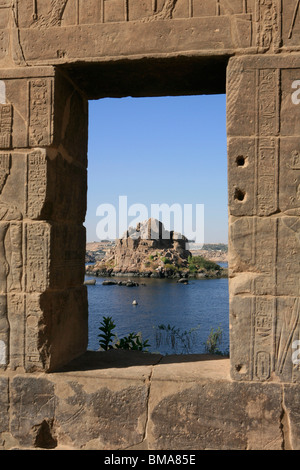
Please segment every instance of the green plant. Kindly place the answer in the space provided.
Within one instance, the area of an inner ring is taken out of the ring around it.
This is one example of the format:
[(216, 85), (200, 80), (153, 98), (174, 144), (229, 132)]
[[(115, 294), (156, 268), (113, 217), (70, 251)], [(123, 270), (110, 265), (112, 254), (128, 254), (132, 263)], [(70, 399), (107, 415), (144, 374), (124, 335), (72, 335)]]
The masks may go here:
[(142, 337), (140, 333), (131, 333), (123, 338), (121, 338), (114, 346), (118, 349), (132, 350), (147, 351), (147, 349), (150, 345), (149, 346), (148, 340), (142, 341)]
[(141, 333), (131, 333), (123, 338), (118, 339), (116, 335), (113, 331), (116, 327), (114, 322), (111, 317), (104, 317), (101, 323), (99, 329), (102, 333), (97, 336), (100, 338), (99, 343), (100, 348), (105, 351), (112, 349), (121, 349), (132, 350), (147, 351), (147, 348), (150, 347), (148, 340), (143, 341)]
[(193, 272), (198, 270), (201, 269), (205, 269), (209, 271), (216, 271), (221, 269), (221, 267), (216, 263), (212, 261), (206, 259), (201, 256), (189, 256), (188, 259), (189, 266), (189, 270)]
[(156, 345), (158, 348), (163, 344), (170, 346), (176, 353), (179, 349), (183, 353), (189, 354), (191, 350), (191, 347), (195, 340), (194, 333), (201, 326), (198, 326), (187, 331), (187, 330), (182, 331), (180, 328), (176, 328), (173, 326), (161, 324), (156, 327)]
[(177, 267), (171, 264), (167, 263), (166, 265), (165, 263), (165, 268), (167, 271), (171, 271), (175, 272), (179, 269)]
[(206, 341), (204, 344), (205, 348), (205, 352), (208, 354), (217, 355), (229, 355), (229, 353), (227, 352), (222, 352), (219, 348), (220, 345), (222, 341), (223, 335), (223, 331), (221, 327), (220, 326), (216, 329), (212, 328)]
[(100, 337), (99, 343), (100, 347), (104, 350), (112, 349), (112, 344), (111, 346), (112, 341), (115, 336), (113, 332), (116, 326), (112, 319), (112, 317), (103, 317), (103, 319), (100, 325), (99, 330), (103, 333), (98, 335), (99, 339)]

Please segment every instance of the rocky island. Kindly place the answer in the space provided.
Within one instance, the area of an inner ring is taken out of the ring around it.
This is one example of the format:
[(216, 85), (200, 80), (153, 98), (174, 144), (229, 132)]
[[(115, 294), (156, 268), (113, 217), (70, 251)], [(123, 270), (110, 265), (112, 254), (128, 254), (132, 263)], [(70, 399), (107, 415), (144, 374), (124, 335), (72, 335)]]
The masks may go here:
[(113, 276), (167, 278), (176, 278), (180, 279), (195, 278), (201, 279), (227, 277), (227, 269), (223, 268), (214, 262), (206, 259), (201, 256), (193, 256), (191, 252), (186, 247), (188, 241), (186, 237), (179, 233), (165, 230), (163, 223), (154, 219), (150, 219), (142, 223), (140, 223), (135, 227), (130, 227), (127, 231), (115, 244), (111, 249), (107, 251), (105, 257), (94, 264), (86, 266), (86, 274), (101, 277)]

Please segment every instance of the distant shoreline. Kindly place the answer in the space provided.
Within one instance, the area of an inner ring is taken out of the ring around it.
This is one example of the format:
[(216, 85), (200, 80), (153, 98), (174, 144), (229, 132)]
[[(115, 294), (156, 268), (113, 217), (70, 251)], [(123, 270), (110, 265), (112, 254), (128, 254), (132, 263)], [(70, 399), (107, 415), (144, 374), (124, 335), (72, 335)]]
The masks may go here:
[(216, 271), (203, 270), (202, 272), (198, 272), (194, 273), (185, 271), (181, 273), (179, 271), (175, 274), (165, 274), (161, 272), (150, 271), (146, 272), (116, 272), (112, 270), (105, 271), (101, 271), (89, 270), (89, 268), (93, 268), (95, 264), (86, 264), (86, 276), (92, 277), (103, 278), (129, 278), (152, 279), (161, 279), (174, 280), (185, 279), (190, 280), (194, 279), (197, 280), (220, 279), (228, 278), (228, 268), (221, 268), (220, 270)]

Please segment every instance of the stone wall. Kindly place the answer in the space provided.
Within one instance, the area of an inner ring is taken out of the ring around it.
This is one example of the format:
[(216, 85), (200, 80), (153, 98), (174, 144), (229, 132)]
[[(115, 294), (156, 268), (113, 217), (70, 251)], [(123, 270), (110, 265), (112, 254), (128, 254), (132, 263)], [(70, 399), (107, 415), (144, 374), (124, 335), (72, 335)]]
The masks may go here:
[[(87, 342), (87, 299), (83, 281), (84, 277), (85, 231), (82, 225), (85, 217), (86, 203), (87, 104), (78, 90), (63, 75), (51, 68), (29, 68), (0, 70), (2, 94), (0, 131), (1, 193), (0, 197), (1, 217), (1, 304), (0, 323), (1, 367), (13, 369), (22, 367), (27, 371), (35, 369), (48, 370), (85, 351)], [(71, 318), (67, 311), (73, 312)], [(79, 134), (77, 128), (83, 129)]]
[[(300, 143), (299, 139), (300, 99), (300, 6), (294, 0), (14, 0), (0, 0), (0, 398), (4, 412), (0, 419), (2, 448), (46, 448), (67, 445), (73, 448), (180, 448), (287, 448), (298, 449), (299, 381), (298, 349), (299, 329), (299, 230)], [(91, 364), (89, 355), (84, 355), (87, 342), (87, 301), (84, 281), (86, 191), (88, 100), (106, 97), (222, 93), (227, 91), (228, 170), (229, 175), (230, 363), (230, 376), (210, 367), (212, 362), (195, 359), (190, 376), (176, 360), (169, 369), (163, 367), (165, 360), (145, 371), (139, 362), (134, 379), (131, 368), (114, 367), (105, 356)], [(70, 369), (55, 373), (81, 355), (76, 373)]]
[[(90, 352), (57, 373), (41, 375), (33, 374), (0, 377), (1, 410), (10, 409), (10, 414), (1, 413), (0, 426), (3, 447), (9, 449), (100, 450), (107, 452), (121, 450), (129, 457), (133, 451), (162, 451), (237, 450), (299, 450), (299, 401), (298, 386), (278, 383), (244, 382), (233, 381), (230, 377), (230, 365), (228, 359), (199, 356), (172, 356), (164, 357), (131, 351), (116, 350), (103, 353)], [(147, 453), (139, 453), (144, 458)]]
[[(299, 382), (299, 368), (291, 360), (299, 334), (299, 306), (300, 201), (299, 196), (300, 180), (298, 122), (300, 117), (298, 104), (294, 100), (295, 79), (300, 73), (298, 58), (279, 56), (236, 59), (231, 59), (228, 70), (228, 133), (230, 237), (229, 262), (231, 280), (230, 284), (231, 304), (231, 345), (232, 371), (234, 379), (259, 380), (269, 380), (273, 375), (285, 382)], [(251, 89), (256, 91), (254, 97), (247, 93)], [(243, 119), (247, 110), (247, 124)]]

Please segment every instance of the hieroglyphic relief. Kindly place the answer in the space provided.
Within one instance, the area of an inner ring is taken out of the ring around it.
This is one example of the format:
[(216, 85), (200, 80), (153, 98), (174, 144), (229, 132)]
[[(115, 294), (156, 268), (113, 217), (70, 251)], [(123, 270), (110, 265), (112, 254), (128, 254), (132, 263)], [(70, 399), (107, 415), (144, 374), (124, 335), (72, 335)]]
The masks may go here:
[(24, 365), (24, 348), (25, 326), (25, 293), (14, 293), (7, 295), (7, 302), (9, 315), (8, 316), (9, 324), (10, 328), (9, 349), (9, 363), (11, 368), (14, 369)]
[(39, 325), (42, 314), (39, 296), (27, 294), (25, 299), (26, 305), (26, 324), (24, 335), (25, 339), (25, 347), (26, 351), (25, 364), (26, 369), (29, 370), (42, 360), (43, 351), (39, 349), (39, 346), (42, 342), (38, 336), (42, 334)]
[(269, 215), (276, 212), (278, 208), (278, 141), (274, 138), (261, 138), (259, 141), (257, 169), (258, 176), (257, 183), (257, 214), (261, 216), (264, 215)]
[(5, 149), (12, 147), (11, 146), (12, 130), (12, 106), (9, 104), (0, 104), (0, 148)]
[[(19, 210), (15, 207), (4, 202), (0, 201), (0, 286), (0, 342), (1, 356), (0, 365), (6, 365), (8, 360), (10, 340), (10, 327), (8, 315), (7, 300), (7, 293), (11, 290), (21, 290), (22, 265), (21, 246), (21, 225), (20, 221), (22, 216)], [(4, 153), (0, 155), (0, 196), (6, 184), (7, 179), (10, 174), (11, 164), (11, 154)]]
[(33, 26), (39, 27), (43, 26), (44, 27), (51, 27), (60, 26), (63, 14), (68, 1), (69, 0), (51, 0), (47, 10), (40, 14), (39, 15), (39, 10), (37, 0), (33, 0), (32, 8), (32, 12)]
[(277, 289), (279, 297), (277, 298), (277, 302), (279, 315), (276, 336), (276, 355), (277, 359), (276, 368), (276, 373), (281, 376), (290, 381), (300, 381), (300, 372), (299, 365), (292, 363), (292, 352), (293, 342), (300, 339), (300, 260), (299, 256), (300, 248), (300, 222), (299, 217), (295, 216), (284, 217), (280, 220), (279, 229), (278, 256), (278, 285)]
[(257, 80), (256, 87), (258, 95), (257, 98), (257, 134), (266, 136), (273, 135), (277, 135), (279, 131), (279, 96), (280, 78), (279, 71), (274, 69), (264, 69), (257, 71)]
[(9, 153), (2, 153), (0, 159), (0, 194), (1, 194), (7, 179), (8, 175), (10, 174), (11, 162), (11, 154)]
[(278, 51), (281, 45), (281, 29), (280, 24), (281, 20), (280, 15), (280, 6), (278, 0), (257, 0), (256, 12), (257, 30), (257, 46), (261, 48), (266, 50), (273, 49), (274, 53)]
[(0, 60), (5, 59), (8, 53), (9, 49), (10, 38), (9, 27), (10, 15), (11, 1), (9, 0), (0, 0)]
[[(157, 4), (154, 4), (153, 13), (153, 14), (146, 19), (142, 20), (145, 21), (149, 20), (147, 21), (163, 20), (172, 19), (174, 10), (177, 2), (179, 0), (165, 0), (165, 1), (162, 8), (158, 13), (157, 10)], [(190, 12), (192, 8), (192, 6), (191, 5), (190, 8)]]
[[(291, 215), (300, 215), (300, 152), (295, 145), (293, 150), (288, 149), (286, 153), (285, 164), (282, 169), (282, 172), (284, 176), (285, 186), (284, 191), (282, 191), (282, 208), (286, 214)], [(291, 148), (292, 142), (290, 146)]]
[(45, 145), (49, 144), (51, 132), (51, 80), (42, 78), (29, 81), (29, 145), (35, 147), (33, 146)]
[(278, 161), (279, 145), (277, 136), (279, 132), (279, 108), (280, 78), (278, 70), (270, 69), (257, 70), (257, 100), (256, 127), (257, 139), (256, 158), (257, 162), (256, 191), (257, 195), (256, 199), (257, 209), (257, 215), (269, 215), (276, 212), (278, 208)]
[(254, 370), (253, 370), (255, 378), (261, 380), (261, 381), (266, 380), (270, 377), (272, 369), (274, 371), (274, 340), (276, 316), (276, 298), (256, 297), (253, 300), (253, 312), (255, 312), (253, 330), (255, 340), (253, 344), (253, 350), (252, 352), (254, 364)]
[(292, 48), (299, 49), (300, 22), (300, 0), (292, 0), (288, 1), (282, 2), (283, 15), (282, 30), (283, 38), (283, 42), (287, 47), (292, 46)]
[(27, 203), (26, 211), (27, 217), (31, 219), (35, 219), (40, 216), (41, 210), (45, 201), (46, 193), (46, 187), (47, 167), (46, 158), (45, 154), (40, 151), (36, 151), (28, 154), (27, 159), (27, 192), (26, 205)]
[(277, 311), (284, 313), (282, 320), (278, 325), (277, 331), (276, 354), (277, 359), (275, 371), (278, 376), (283, 377), (285, 381), (294, 382), (300, 382), (300, 369), (299, 364), (293, 362), (293, 350), (295, 343), (293, 342), (298, 342), (300, 338), (300, 330), (299, 326), (300, 322), (300, 298), (284, 297), (277, 299)]
[(0, 347), (1, 353), (0, 362), (0, 366), (7, 365), (9, 352), (9, 325), (7, 311), (7, 286), (8, 264), (6, 259), (5, 244), (5, 238), (8, 228), (9, 224), (7, 223), (0, 222), (0, 286)]
[(8, 279), (8, 292), (21, 291), (23, 287), (22, 284), (23, 267), (22, 248), (22, 222), (10, 222), (9, 233), (10, 237), (9, 241), (10, 255), (9, 261), (10, 271)]
[(274, 370), (275, 358), (274, 343), (277, 313), (276, 308), (276, 267), (277, 247), (276, 242), (278, 234), (277, 220), (266, 218), (278, 211), (278, 166), (279, 144), (278, 140), (279, 126), (279, 105), (280, 77), (277, 69), (261, 69), (256, 72), (257, 102), (256, 127), (256, 215), (260, 217), (255, 220), (254, 228), (255, 236), (255, 268), (261, 274), (256, 276), (253, 282), (252, 292), (254, 296), (252, 302), (252, 326), (251, 345), (252, 351), (250, 360), (251, 364), (252, 379), (259, 380), (267, 380)]
[[(6, 80), (0, 80), (0, 150), (5, 150), (13, 148), (41, 147), (50, 145), (53, 133), (53, 79), (50, 71), (50, 76), (38, 78), (24, 78), (6, 82)], [(8, 89), (8, 82), (10, 84)]]
[[(300, 379), (299, 368), (294, 367), (291, 360), (293, 340), (300, 338), (300, 287), (299, 278), (300, 268), (299, 257), (300, 227), (297, 209), (299, 207), (298, 196), (300, 161), (300, 153), (298, 149), (298, 138), (294, 136), (294, 125), (290, 126), (291, 137), (279, 140), (279, 125), (280, 107), (278, 101), (282, 86), (288, 87), (291, 96), (290, 82), (286, 80), (286, 73), (281, 83), (279, 71), (268, 69), (258, 69), (257, 75), (256, 168), (256, 216), (253, 222), (255, 257), (255, 262), (252, 268), (255, 274), (251, 282), (252, 305), (251, 312), (252, 333), (250, 339), (251, 350), (250, 355), (250, 379), (262, 381), (270, 379), (274, 372), (281, 380), (296, 381)], [(269, 217), (279, 212), (279, 192), (281, 196), (281, 208), (291, 217)], [(281, 175), (281, 185), (279, 189), (279, 170)], [(279, 149), (281, 153), (281, 163), (279, 166)], [(289, 95), (289, 107), (293, 103)]]
[(24, 223), (24, 241), (25, 249), (26, 271), (26, 292), (42, 292), (47, 289), (48, 285), (49, 269), (49, 251), (50, 229), (49, 225), (44, 223)]
[(298, 217), (287, 217), (279, 218), (261, 217), (256, 219), (253, 227), (254, 233), (255, 251), (254, 262), (255, 275), (251, 283), (251, 326), (249, 363), (250, 367), (250, 379), (262, 381), (267, 380), (275, 373), (280, 379), (290, 381), (295, 370), (291, 361), (293, 340), (298, 339), (300, 330), (300, 314), (299, 305), (300, 284), (299, 280), (300, 266), (299, 261), (300, 224)]
[[(53, 0), (48, 0), (47, 2), (39, 0), (26, 0), (28, 4), (27, 8), (21, 10), (23, 15), (28, 13), (31, 10), (30, 18), (28, 18), (27, 24), (33, 27), (58, 27), (64, 24), (73, 24), (98, 23), (132, 21), (140, 21), (144, 22), (162, 20), (171, 20), (175, 18), (185, 18), (215, 16), (234, 15), (243, 15), (254, 13), (253, 0), (145, 0), (142, 2), (131, 0), (87, 0)], [(96, 13), (91, 18), (87, 11), (87, 9)], [(21, 4), (19, 8), (23, 8)]]
[[(230, 282), (235, 291), (232, 302), (235, 346), (232, 351), (240, 350), (238, 356), (242, 357), (246, 365), (242, 373), (234, 371), (235, 377), (260, 381), (271, 380), (276, 375), (280, 381), (300, 381), (300, 368), (296, 369), (292, 362), (292, 345), (294, 340), (300, 338), (300, 285), (299, 281), (300, 269), (299, 253), (300, 245), (299, 203), (300, 167), (299, 131), (297, 109), (299, 90), (295, 91), (298, 77), (296, 70), (269, 68), (270, 61), (261, 61), (260, 67), (250, 69), (246, 67), (241, 72), (242, 77), (236, 77), (235, 81), (244, 84), (247, 77), (256, 76), (253, 87), (256, 92), (255, 100), (248, 100), (249, 116), (255, 108), (255, 129), (248, 129), (239, 122), (240, 110), (235, 104), (237, 93), (232, 85), (233, 81), (229, 74), (229, 112), (233, 113), (229, 118), (230, 125), (229, 150), (230, 187), (237, 184), (246, 189), (246, 200), (241, 202), (230, 201), (230, 212), (232, 216), (230, 232), (232, 281)], [(243, 342), (239, 343), (239, 328), (244, 322), (252, 326), (250, 332), (243, 331)], [(252, 184), (251, 175), (254, 175), (255, 193), (255, 211), (249, 203), (252, 196)], [(237, 168), (236, 163), (239, 148), (243, 164)], [(248, 170), (251, 163), (254, 148), (255, 165), (249, 175)], [(232, 70), (239, 71), (241, 64), (237, 60)], [(247, 354), (243, 351), (245, 340), (248, 346)], [(245, 156), (248, 156), (248, 166), (245, 165)], [(282, 123), (284, 123), (284, 133), (282, 133)]]
[[(44, 230), (38, 231), (28, 229), (28, 223), (24, 224), (22, 219), (24, 215), (33, 219), (39, 217), (44, 203), (46, 191), (46, 156), (44, 151), (40, 150), (21, 155), (0, 152), (0, 261), (0, 365), (5, 367), (9, 364), (13, 368), (23, 365), (25, 355), (24, 344), (26, 308), (24, 297), (27, 285), (31, 289), (42, 289), (46, 284), (45, 278), (47, 260), (41, 252), (47, 240)], [(20, 191), (15, 186), (16, 199), (14, 199), (11, 186), (20, 183), (21, 185)], [(30, 255), (30, 262), (26, 258), (29, 249)], [(16, 163), (12, 166), (12, 159), (16, 159)], [(29, 239), (25, 239), (29, 233)], [(23, 251), (25, 246), (27, 250)]]

